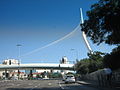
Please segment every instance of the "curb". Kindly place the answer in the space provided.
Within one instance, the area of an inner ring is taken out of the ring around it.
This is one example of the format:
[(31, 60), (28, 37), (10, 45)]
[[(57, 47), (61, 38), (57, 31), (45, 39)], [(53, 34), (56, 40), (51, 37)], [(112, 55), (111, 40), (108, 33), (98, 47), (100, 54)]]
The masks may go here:
[(94, 84), (83, 81), (76, 81), (76, 83), (89, 86), (90, 87), (99, 88), (101, 90), (119, 90), (119, 88), (112, 88), (106, 87), (102, 87), (98, 85), (94, 85)]
[(90, 83), (83, 81), (77, 81), (78, 84), (87, 85), (93, 87), (97, 88), (96, 87), (98, 88), (98, 85), (94, 85)]

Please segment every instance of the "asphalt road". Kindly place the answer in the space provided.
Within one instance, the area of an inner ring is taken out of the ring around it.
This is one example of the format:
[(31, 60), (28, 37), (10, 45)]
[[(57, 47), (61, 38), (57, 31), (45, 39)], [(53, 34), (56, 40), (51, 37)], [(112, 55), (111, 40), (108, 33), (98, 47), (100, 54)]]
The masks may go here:
[(75, 83), (66, 84), (61, 80), (18, 80), (14, 81), (10, 80), (11, 81), (0, 81), (0, 90), (63, 90), (61, 89), (70, 90), (100, 90), (100, 89), (92, 87), (86, 86), (81, 84)]

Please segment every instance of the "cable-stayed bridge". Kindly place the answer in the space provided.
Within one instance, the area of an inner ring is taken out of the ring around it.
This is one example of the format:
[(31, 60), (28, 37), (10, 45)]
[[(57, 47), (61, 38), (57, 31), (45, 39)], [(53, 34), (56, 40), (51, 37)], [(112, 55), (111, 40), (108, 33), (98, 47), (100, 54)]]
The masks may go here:
[[(35, 63), (31, 64), (21, 64), (19, 59), (19, 64), (17, 65), (0, 65), (0, 70), (3, 70), (8, 69), (6, 70), (13, 69), (19, 69), (17, 68), (22, 69), (58, 69), (73, 70), (74, 68), (74, 64), (57, 64), (51, 63), (53, 64), (47, 63), (39, 63), (33, 64)], [(81, 28), (79, 24), (74, 30), (65, 36), (49, 44), (34, 50), (23, 55), (20, 56), (23, 57), (28, 55), (32, 55), (32, 54), (40, 51), (41, 50), (51, 46), (52, 45), (56, 44), (61, 41), (67, 38), (68, 38), (75, 33), (79, 31), (81, 32)], [(89, 52), (93, 51), (92, 50), (87, 40), (86, 36), (84, 32), (82, 32), (82, 35), (86, 45)]]
[[(74, 64), (53, 64), (55, 63), (49, 64), (50, 63), (46, 64), (48, 63), (43, 63), (29, 64), (21, 64), (20, 62), (20, 58), (19, 60), (19, 64), (17, 65), (0, 65), (0, 70), (4, 70), (17, 69), (60, 69), (69, 70), (73, 70), (74, 68)], [(19, 58), (24, 57), (29, 55), (33, 55), (32, 54), (40, 51), (44, 49), (60, 42), (70, 37), (77, 32), (77, 33), (80, 32), (81, 32), (81, 28), (79, 23), (78, 25), (74, 30), (63, 37), (46, 45), (44, 46), (31, 51), (25, 54), (20, 56), (19, 54)], [(92, 50), (87, 40), (87, 39), (85, 34), (82, 30), (82, 36), (85, 42), (85, 44), (89, 52), (93, 51)], [(83, 23), (83, 20), (82, 9), (80, 9), (81, 13), (81, 23)]]
[[(22, 55), (19, 55), (19, 58), (30, 56), (33, 54), (34, 54), (43, 50), (49, 47), (59, 43), (60, 42), (61, 42), (68, 39), (69, 38), (70, 38), (75, 35), (77, 34), (75, 33), (80, 33), (80, 35), (81, 35), (84, 42), (82, 43), (85, 43), (85, 47), (89, 50), (87, 51), (91, 53), (92, 51), (92, 50), (87, 39), (85, 34), (83, 30), (82, 32), (81, 29), (80, 23), (76, 26), (77, 27), (73, 29), (72, 32), (71, 32), (57, 40), (54, 41), (46, 45), (39, 48), (33, 50)], [(81, 7), (80, 9), (81, 19), (81, 23), (84, 23), (82, 11)]]

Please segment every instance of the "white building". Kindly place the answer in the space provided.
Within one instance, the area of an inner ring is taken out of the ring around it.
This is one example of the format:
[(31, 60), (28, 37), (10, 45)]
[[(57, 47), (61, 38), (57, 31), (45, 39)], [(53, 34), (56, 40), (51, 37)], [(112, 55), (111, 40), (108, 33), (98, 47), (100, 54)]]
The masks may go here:
[(7, 65), (15, 65), (19, 63), (19, 61), (15, 59), (8, 59), (4, 60), (2, 64)]
[(60, 61), (61, 64), (69, 64), (68, 59), (65, 55), (63, 58), (62, 56), (62, 59)]
[[(7, 60), (3, 60), (2, 64), (0, 64), (1, 65), (18, 65), (19, 61), (15, 59), (5, 59)], [(7, 77), (11, 77), (12, 75), (11, 76), (12, 72), (16, 72), (17, 74), (18, 70), (10, 70), (6, 72), (7, 76)], [(6, 76), (5, 75), (5, 71), (0, 71), (0, 76), (1, 78), (5, 78)]]

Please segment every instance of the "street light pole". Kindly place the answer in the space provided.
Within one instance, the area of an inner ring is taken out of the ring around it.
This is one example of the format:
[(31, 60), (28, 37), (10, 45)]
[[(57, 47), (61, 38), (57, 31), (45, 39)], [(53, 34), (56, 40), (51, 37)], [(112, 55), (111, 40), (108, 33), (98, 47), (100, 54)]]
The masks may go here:
[(15, 45), (18, 47), (18, 61), (19, 59), (18, 64), (20, 64), (20, 47), (23, 45), (20, 44)]
[(19, 70), (21, 61), (20, 60), (20, 47), (23, 45), (20, 44), (15, 45), (18, 47), (18, 79), (19, 81), (19, 77), (20, 71)]
[(76, 60), (78, 60), (78, 51), (75, 49), (71, 49), (71, 51), (75, 51), (76, 53)]

